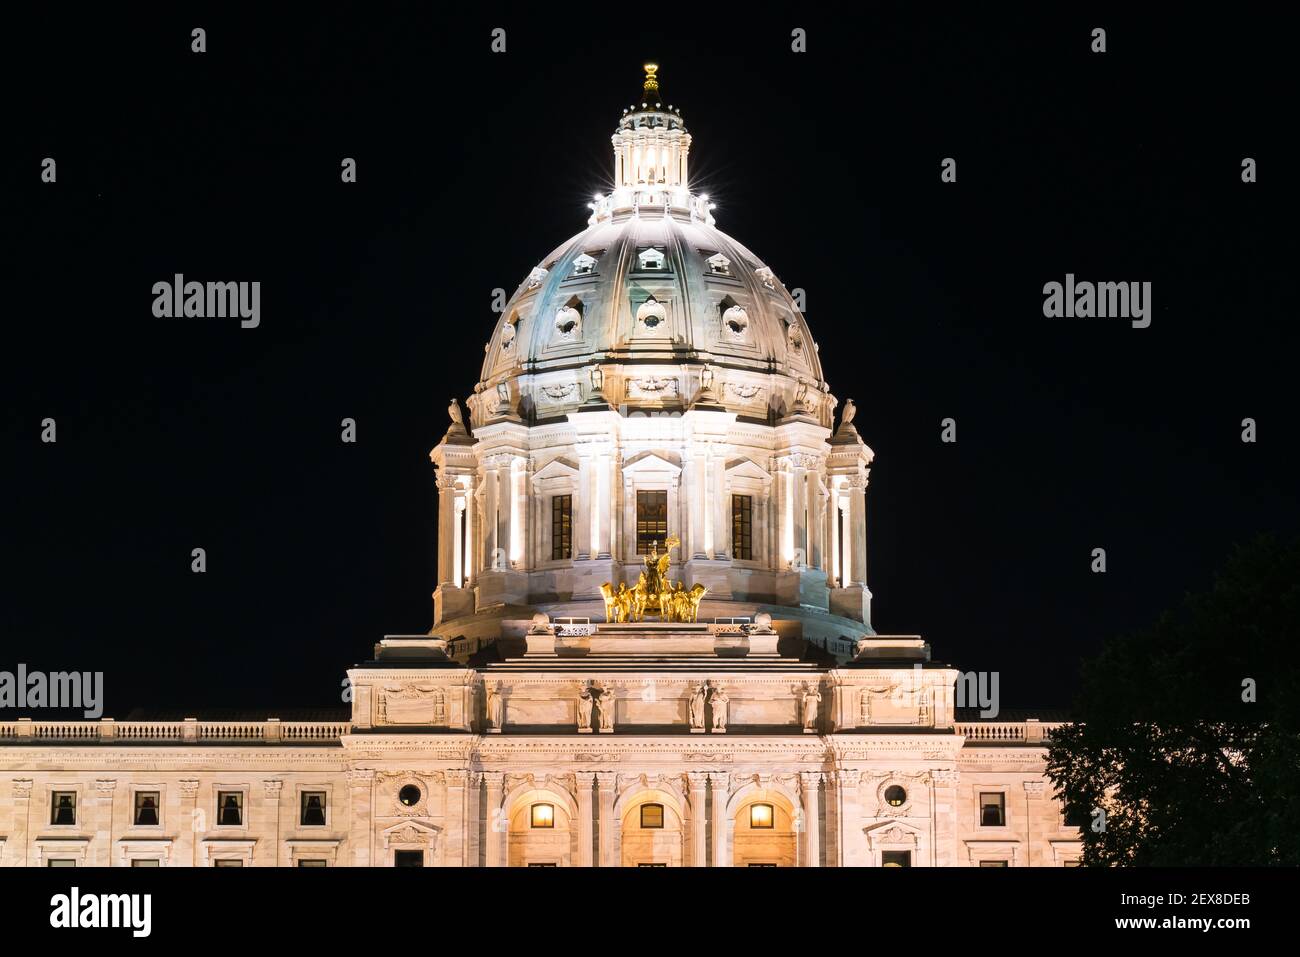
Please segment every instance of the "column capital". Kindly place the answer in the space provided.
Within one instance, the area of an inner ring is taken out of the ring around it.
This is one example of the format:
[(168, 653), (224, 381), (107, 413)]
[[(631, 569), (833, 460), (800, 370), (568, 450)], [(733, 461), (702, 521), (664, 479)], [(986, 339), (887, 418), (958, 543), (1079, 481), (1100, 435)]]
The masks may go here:
[(801, 771), (799, 774), (801, 785), (805, 788), (815, 787), (821, 783), (823, 773), (820, 771)]
[(13, 779), (13, 795), (15, 799), (28, 800), (30, 797), (33, 784), (33, 779)]
[(96, 779), (95, 784), (96, 790), (102, 794), (112, 794), (116, 788), (117, 784), (117, 779)]
[(284, 784), (283, 780), (275, 779), (263, 780), (264, 793), (267, 798), (278, 799)]
[(466, 769), (449, 769), (444, 772), (446, 787), (465, 787), (469, 784), (470, 772)]
[(597, 777), (597, 773), (592, 771), (576, 771), (575, 778), (577, 784), (589, 790), (592, 786)]
[(483, 782), (489, 790), (502, 790), (504, 787), (504, 781), (505, 773), (501, 771), (485, 771), (481, 773)]
[(852, 787), (854, 788), (859, 787), (862, 773), (861, 769), (840, 769), (835, 772), (839, 783), (841, 787)]
[(195, 797), (201, 783), (196, 779), (185, 779), (178, 782), (181, 794), (187, 797)]
[(690, 790), (703, 790), (708, 782), (709, 778), (708, 772), (690, 771), (687, 776), (689, 782)]
[(616, 788), (618, 772), (594, 772), (597, 778), (597, 782), (599, 789), (602, 793), (611, 792)]

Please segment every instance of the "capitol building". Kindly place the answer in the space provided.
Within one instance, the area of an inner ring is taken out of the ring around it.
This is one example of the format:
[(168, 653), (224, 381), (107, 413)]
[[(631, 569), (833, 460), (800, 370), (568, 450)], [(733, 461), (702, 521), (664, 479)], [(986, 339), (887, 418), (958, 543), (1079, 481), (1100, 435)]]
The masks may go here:
[(433, 627), (426, 635), (384, 637), (347, 675), (349, 712), (328, 720), (198, 715), (172, 720), (0, 721), (0, 862), (7, 866), (597, 866), (604, 867), (1065, 866), (1077, 863), (1082, 845), (1044, 773), (1050, 716), (1002, 714), (985, 719), (959, 703), (960, 671), (935, 659), (922, 637), (875, 633), (867, 551), (870, 411), (831, 394), (799, 291), (714, 223), (713, 204), (690, 188), (691, 133), (648, 64), (640, 91), (612, 132), (613, 189), (594, 198), (585, 228), (535, 262), (509, 297), (486, 344), (480, 380), (465, 403), (452, 400), (447, 430), (430, 453), (439, 491)]

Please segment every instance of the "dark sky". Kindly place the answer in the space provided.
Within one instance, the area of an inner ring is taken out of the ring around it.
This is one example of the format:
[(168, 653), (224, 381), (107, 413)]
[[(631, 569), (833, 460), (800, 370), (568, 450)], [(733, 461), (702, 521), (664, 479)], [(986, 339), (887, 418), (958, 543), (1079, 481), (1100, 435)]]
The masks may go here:
[[(1293, 256), (1280, 131), (1293, 124), (1281, 29), (1251, 15), (1214, 19), (1098, 12), (874, 11), (852, 20), (730, 5), (618, 22), (605, 6), (448, 18), (442, 10), (367, 6), (285, 15), (116, 7), (97, 13), (8, 13), (1, 216), (5, 228), (2, 669), (104, 670), (110, 715), (136, 707), (287, 709), (336, 705), (343, 671), (385, 634), (428, 630), (435, 563), (435, 493), (428, 452), (445, 431), (447, 397), (471, 392), (493, 324), (492, 289), (512, 289), (549, 250), (584, 227), (589, 196), (612, 176), (609, 137), (651, 57), (693, 136), (693, 175), (717, 203), (718, 226), (756, 251), (788, 286), (807, 290), (808, 316), (833, 393), (858, 401), (857, 427), (877, 454), (868, 498), (870, 575), (879, 632), (925, 634), (938, 657), (965, 669), (1000, 670), (1004, 707), (1068, 706), (1079, 659), (1206, 584), (1233, 544), (1261, 532), (1296, 533)], [(1141, 331), (1120, 320), (1045, 320), (1041, 286), (1070, 272), (1082, 279), (1153, 282), (1154, 323)], [(179, 272), (200, 280), (260, 280), (263, 324), (153, 318), (151, 286)], [(339, 183), (341, 157), (358, 159), (359, 184)], [(338, 441), (343, 416), (359, 421), (358, 445)], [(57, 185), (38, 182), (42, 157), (57, 158)], [(1242, 156), (1259, 160), (1259, 183), (1240, 182)], [(1108, 29), (1108, 53), (1089, 53), (1092, 27)], [(208, 53), (189, 52), (191, 27), (207, 28)], [(1089, 572), (1092, 548), (1107, 548), (1109, 573)], [(1244, 416), (1259, 420), (1259, 443), (1239, 441)], [(958, 420), (957, 444), (939, 442), (941, 418)], [(790, 53), (791, 28), (808, 30), (808, 53)], [(939, 182), (944, 156), (958, 159), (958, 183)], [(207, 549), (208, 574), (189, 572), (193, 547)], [(39, 442), (43, 417), (57, 419), (57, 445)], [(507, 29), (507, 54), (488, 51), (494, 26)]]

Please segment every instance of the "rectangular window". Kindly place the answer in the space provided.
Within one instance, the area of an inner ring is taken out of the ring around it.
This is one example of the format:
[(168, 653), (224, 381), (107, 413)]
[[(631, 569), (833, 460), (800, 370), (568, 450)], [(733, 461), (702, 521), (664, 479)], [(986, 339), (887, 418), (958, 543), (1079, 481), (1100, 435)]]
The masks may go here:
[(159, 813), (160, 794), (156, 791), (136, 791), (134, 797), (134, 826), (159, 826)]
[(641, 806), (640, 813), (640, 826), (644, 829), (662, 829), (664, 825), (664, 808), (662, 804), (646, 804)]
[(133, 859), (131, 862), (131, 867), (136, 868), (160, 867), (160, 861), (155, 858), (150, 858), (148, 859)]
[(75, 859), (49, 859), (47, 863), (47, 867), (75, 867), (76, 863)]
[(1008, 862), (1004, 860), (989, 860), (979, 862), (979, 867), (983, 868), (987, 867), (992, 868), (1003, 868), (1008, 867)]
[(668, 864), (659, 862), (646, 862), (644, 863), (638, 863), (637, 868), (666, 868)]
[(313, 792), (301, 792), (300, 822), (301, 826), (326, 826), (326, 821), (325, 811), (326, 807), (326, 792)]
[(745, 866), (752, 868), (776, 868), (777, 864), (774, 862), (750, 862)]
[(399, 867), (424, 867), (424, 852), (419, 850), (396, 850), (394, 853), (394, 866)]
[(911, 867), (911, 851), (882, 851), (882, 867)]
[(218, 795), (218, 818), (217, 822), (219, 826), (242, 826), (243, 791), (220, 791)]
[(667, 491), (636, 491), (636, 554), (649, 554), (653, 545), (657, 544), (661, 549), (668, 536), (667, 509)]
[(732, 555), (734, 559), (747, 560), (752, 560), (752, 496), (746, 495), (732, 495)]
[(552, 536), (552, 560), (572, 559), (572, 495), (556, 495), (551, 498)]
[(327, 862), (323, 859), (299, 859), (297, 866), (301, 868), (308, 867), (327, 867)]
[(75, 791), (54, 791), (51, 796), (51, 825), (76, 825), (76, 803), (77, 795)]
[(992, 826), (999, 827), (1006, 825), (1005, 812), (1005, 798), (1003, 792), (985, 792), (980, 794), (980, 825), (987, 827)]
[(217, 859), (213, 861), (213, 867), (224, 868), (239, 868), (243, 866), (243, 861), (239, 859)]
[(549, 868), (558, 866), (557, 862), (529, 862), (526, 867), (533, 868)]

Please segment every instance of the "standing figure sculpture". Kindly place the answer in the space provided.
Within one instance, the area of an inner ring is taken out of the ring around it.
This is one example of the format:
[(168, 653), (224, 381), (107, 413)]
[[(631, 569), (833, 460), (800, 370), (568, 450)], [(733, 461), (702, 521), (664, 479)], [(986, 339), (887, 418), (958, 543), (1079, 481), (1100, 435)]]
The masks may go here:
[(487, 712), (489, 724), (489, 731), (500, 732), (503, 726), (503, 698), (498, 688), (494, 686), (487, 691)]
[(599, 689), (599, 696), (596, 700), (596, 705), (599, 717), (599, 732), (610, 732), (614, 731), (615, 709), (615, 694), (612, 688), (604, 687)]
[(578, 730), (590, 732), (591, 728), (592, 710), (594, 702), (593, 688), (589, 680), (583, 687), (579, 694), (579, 699), (577, 704)]
[(801, 712), (803, 731), (812, 732), (816, 730), (819, 706), (821, 695), (816, 685), (805, 684), (802, 694), (802, 707)]
[(725, 733), (727, 722), (727, 708), (729, 700), (724, 688), (713, 685), (709, 701), (712, 711), (712, 729), (714, 733)]
[(695, 687), (688, 701), (688, 710), (689, 724), (691, 731), (696, 732), (703, 731), (705, 726), (705, 710), (706, 690), (704, 684), (700, 684)]

